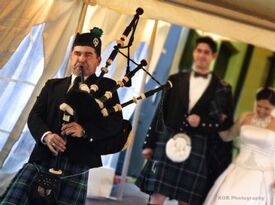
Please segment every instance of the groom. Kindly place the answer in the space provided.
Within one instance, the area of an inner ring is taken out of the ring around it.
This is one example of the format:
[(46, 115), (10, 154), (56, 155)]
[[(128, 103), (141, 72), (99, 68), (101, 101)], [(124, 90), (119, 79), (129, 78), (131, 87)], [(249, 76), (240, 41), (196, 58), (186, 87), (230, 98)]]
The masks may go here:
[(233, 108), (231, 88), (229, 85), (217, 77), (214, 73), (210, 71), (210, 65), (216, 56), (217, 47), (215, 42), (209, 37), (201, 37), (197, 39), (193, 55), (194, 66), (190, 72), (180, 73), (170, 76), (169, 80), (173, 82), (173, 88), (169, 90), (164, 99), (163, 108), (164, 122), (167, 128), (175, 133), (184, 132), (190, 136), (192, 148), (190, 156), (185, 162), (177, 163), (170, 161), (165, 154), (165, 144), (170, 136), (165, 136), (156, 129), (156, 125), (158, 120), (154, 120), (145, 140), (142, 152), (144, 156), (148, 160), (136, 183), (142, 191), (151, 195), (150, 204), (163, 204), (166, 197), (178, 200), (180, 205), (190, 204), (195, 205), (201, 205), (205, 198), (207, 193), (217, 177), (221, 174), (231, 161), (232, 144), (223, 142), (217, 132), (228, 129), (233, 123)]

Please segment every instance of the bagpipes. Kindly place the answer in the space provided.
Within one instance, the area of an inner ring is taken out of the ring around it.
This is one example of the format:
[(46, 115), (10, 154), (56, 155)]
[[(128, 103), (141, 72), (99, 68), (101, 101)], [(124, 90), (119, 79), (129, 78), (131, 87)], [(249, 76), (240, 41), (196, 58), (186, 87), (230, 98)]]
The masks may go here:
[[(105, 67), (101, 68), (101, 72), (95, 83), (89, 86), (85, 84), (83, 72), (80, 72), (82, 81), (79, 86), (79, 89), (73, 89), (68, 92), (66, 98), (66, 102), (61, 105), (60, 108), (63, 112), (69, 112), (73, 115), (81, 116), (81, 119), (94, 122), (103, 118), (108, 118), (112, 113), (119, 112), (125, 107), (133, 103), (137, 103), (139, 99), (142, 100), (160, 91), (168, 89), (172, 87), (172, 83), (169, 80), (166, 84), (162, 85), (148, 72), (144, 68), (147, 64), (146, 60), (143, 60), (138, 64), (130, 58), (128, 49), (128, 56), (121, 52), (120, 49), (127, 48), (129, 49), (134, 39), (134, 33), (139, 20), (139, 16), (143, 13), (143, 9), (138, 8), (134, 17), (121, 36), (106, 62)], [(134, 97), (130, 100), (121, 104), (117, 104), (111, 107), (105, 107), (109, 100), (113, 98), (119, 88), (129, 86), (132, 78), (140, 70), (142, 70), (148, 74), (160, 87), (149, 91), (142, 94), (138, 97)], [(121, 54), (128, 59), (128, 66), (130, 61), (136, 65), (135, 69), (126, 71), (126, 73), (122, 80), (118, 80), (113, 88), (106, 91), (102, 96), (98, 97), (98, 92), (101, 92), (100, 82), (102, 81), (104, 74), (108, 72), (108, 68), (112, 63), (119, 52)], [(120, 133), (117, 133), (113, 136), (107, 139), (102, 140), (98, 140), (95, 146), (93, 151), (98, 154), (109, 154), (121, 151), (125, 146), (129, 138), (129, 134), (132, 128), (131, 123), (127, 120), (123, 120), (122, 129)], [(133, 31), (129, 41), (128, 45), (124, 46), (124, 42), (131, 31)]]

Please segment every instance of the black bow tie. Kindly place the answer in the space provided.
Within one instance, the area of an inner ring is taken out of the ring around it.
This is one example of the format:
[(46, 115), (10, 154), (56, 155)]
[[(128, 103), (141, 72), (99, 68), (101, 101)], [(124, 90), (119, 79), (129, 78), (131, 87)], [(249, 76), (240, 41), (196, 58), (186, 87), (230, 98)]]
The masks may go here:
[(207, 79), (209, 74), (211, 73), (201, 73), (194, 71), (193, 70), (195, 79), (197, 77), (201, 77)]

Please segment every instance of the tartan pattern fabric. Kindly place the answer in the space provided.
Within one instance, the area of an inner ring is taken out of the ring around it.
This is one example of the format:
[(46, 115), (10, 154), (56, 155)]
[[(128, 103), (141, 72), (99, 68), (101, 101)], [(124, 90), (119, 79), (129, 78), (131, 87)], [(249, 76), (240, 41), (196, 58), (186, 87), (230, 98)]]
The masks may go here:
[(159, 193), (173, 199), (186, 202), (192, 205), (201, 205), (208, 191), (207, 170), (207, 164), (205, 155), (207, 148), (206, 138), (198, 134), (189, 135), (193, 143), (191, 153), (188, 159), (181, 163), (174, 163), (167, 158), (165, 152), (165, 144), (172, 135), (166, 130), (161, 134), (154, 150), (152, 158), (147, 161), (140, 175), (137, 179), (136, 184), (142, 191), (148, 194)]
[[(87, 166), (72, 164), (68, 159), (62, 159), (60, 167), (64, 172), (61, 178), (61, 186), (57, 205), (84, 205), (86, 200), (87, 188), (88, 172), (88, 168)], [(28, 191), (36, 175), (38, 174), (39, 170), (46, 172), (49, 168), (53, 167), (54, 159), (52, 159), (48, 165), (46, 161), (41, 165), (34, 163), (27, 163), (18, 173), (11, 183), (1, 201), (0, 205), (39, 205), (37, 204), (30, 204), (28, 197)]]
[[(232, 159), (232, 142), (224, 142), (218, 134), (219, 133), (214, 133), (210, 135), (209, 134), (207, 143), (208, 143), (207, 157), (208, 167), (207, 165), (208, 175), (209, 189), (211, 188), (215, 181), (222, 173), (227, 167), (230, 163)], [(227, 116), (227, 118), (220, 128), (220, 130), (225, 130), (231, 127), (233, 123), (233, 101), (231, 91), (231, 87), (223, 81), (220, 82), (217, 86), (215, 91), (213, 100), (211, 100), (211, 111), (208, 115), (214, 118), (220, 118), (219, 113), (222, 112)]]
[[(232, 161), (232, 142), (223, 142), (221, 139), (216, 141), (212, 140), (213, 141), (208, 140), (208, 143), (207, 148), (208, 146), (207, 155), (207, 160), (208, 166), (207, 165), (209, 188), (210, 189), (218, 177), (219, 177)], [(219, 139), (219, 135), (217, 138)]]

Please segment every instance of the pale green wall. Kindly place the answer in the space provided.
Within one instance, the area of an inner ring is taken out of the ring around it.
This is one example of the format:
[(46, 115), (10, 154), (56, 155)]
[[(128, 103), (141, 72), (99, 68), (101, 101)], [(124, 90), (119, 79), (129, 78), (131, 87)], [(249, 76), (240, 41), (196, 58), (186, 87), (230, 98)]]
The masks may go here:
[(239, 75), (241, 71), (244, 59), (246, 54), (247, 48), (248, 47), (247, 44), (242, 43), (238, 42), (234, 42), (232, 41), (231, 43), (238, 52), (230, 58), (230, 59), (227, 70), (225, 74), (225, 76), (224, 80), (229, 83), (232, 87), (233, 94), (235, 91), (238, 81)]
[(235, 115), (236, 114), (238, 117), (240, 113), (249, 112), (253, 110), (255, 99), (255, 94), (258, 89), (264, 85), (267, 78), (269, 62), (268, 59), (272, 54), (272, 52), (268, 50), (261, 48), (259, 48), (255, 47), (253, 52), (246, 77), (244, 83), (243, 81), (243, 86), (239, 100), (239, 101)]

